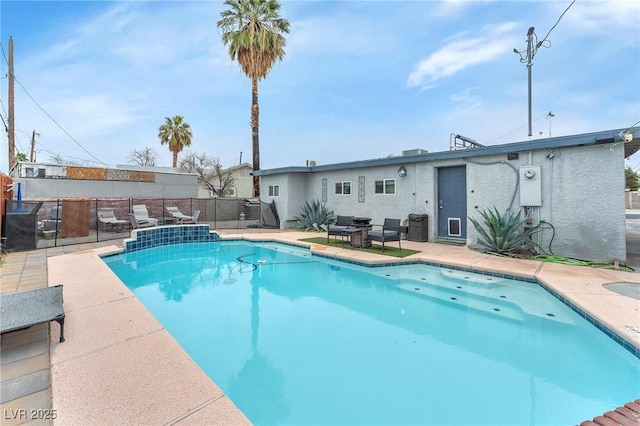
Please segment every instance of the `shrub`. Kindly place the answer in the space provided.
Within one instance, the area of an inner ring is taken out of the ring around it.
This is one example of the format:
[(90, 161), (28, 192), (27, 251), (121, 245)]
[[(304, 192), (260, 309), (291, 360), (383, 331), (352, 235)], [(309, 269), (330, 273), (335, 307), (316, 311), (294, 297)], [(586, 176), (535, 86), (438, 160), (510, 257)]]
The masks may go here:
[(501, 215), (495, 207), (493, 210), (485, 210), (480, 213), (484, 221), (485, 228), (476, 220), (470, 217), (468, 217), (476, 230), (480, 235), (478, 239), (478, 244), (484, 247), (486, 252), (502, 255), (512, 255), (518, 253), (533, 252), (534, 244), (530, 237), (539, 231), (539, 225), (521, 230), (522, 225), (527, 221), (520, 219), (520, 213), (512, 213), (508, 211)]
[(318, 200), (314, 200), (310, 202), (307, 201), (301, 208), (302, 213), (294, 218), (298, 221), (297, 227), (303, 230), (327, 231), (329, 225), (335, 222), (336, 218), (334, 212), (327, 210), (326, 206)]

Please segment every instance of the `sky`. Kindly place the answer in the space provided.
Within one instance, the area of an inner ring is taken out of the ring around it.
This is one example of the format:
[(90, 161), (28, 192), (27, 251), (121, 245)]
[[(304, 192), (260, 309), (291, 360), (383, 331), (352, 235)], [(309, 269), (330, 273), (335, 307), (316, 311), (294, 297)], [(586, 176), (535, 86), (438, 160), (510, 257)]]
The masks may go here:
[[(357, 0), (314, 1), (281, 0), (281, 16), (291, 23), (283, 61), (275, 64), (266, 79), (259, 82), (261, 169), (305, 165), (307, 159), (322, 164), (381, 158), (418, 148), (432, 152), (448, 151), (452, 132), (488, 145), (630, 127), (640, 122), (640, 3), (636, 0), (571, 0), (523, 1), (488, 0), (404, 1)], [(225, 168), (251, 161), (252, 151), (250, 122), (251, 82), (229, 56), (216, 24), (225, 5), (220, 1), (0, 1), (0, 33), (2, 46), (0, 112), (5, 123), (8, 115), (7, 55), (10, 35), (14, 44), (16, 152), (29, 153), (34, 130), (36, 161), (46, 163), (55, 155), (89, 166), (114, 166), (130, 163), (131, 152), (151, 147), (159, 154), (158, 166), (171, 166), (171, 152), (158, 141), (158, 128), (168, 116), (181, 115), (192, 128), (192, 145), (183, 151), (217, 157)], [(527, 31), (534, 26), (536, 41), (544, 41), (532, 59), (532, 138), (528, 137), (528, 77), (526, 63)], [(7, 173), (8, 138), (4, 132), (0, 148), (0, 170)], [(640, 172), (640, 154), (626, 160), (624, 164)]]

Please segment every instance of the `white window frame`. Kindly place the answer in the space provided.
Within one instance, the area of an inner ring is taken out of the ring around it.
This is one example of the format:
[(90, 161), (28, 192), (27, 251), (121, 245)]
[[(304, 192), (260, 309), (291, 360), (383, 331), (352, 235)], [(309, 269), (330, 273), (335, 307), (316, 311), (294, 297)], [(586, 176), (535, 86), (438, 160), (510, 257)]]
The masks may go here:
[(268, 195), (272, 197), (279, 197), (279, 189), (280, 185), (278, 184), (268, 185)]
[[(373, 185), (373, 191), (374, 195), (395, 195), (396, 193), (396, 179), (392, 178), (388, 179), (375, 179)], [(387, 183), (389, 182), (393, 182), (393, 192), (387, 192)], [(378, 182), (382, 182), (382, 192), (378, 192), (376, 191), (377, 183), (380, 183)]]
[[(219, 196), (223, 197), (236, 198), (236, 188), (234, 187), (229, 187), (231, 188), (226, 188), (224, 193)], [(211, 190), (209, 191), (211, 199), (212, 198), (217, 197), (220, 192), (220, 188), (216, 186), (216, 191)]]
[[(341, 182), (336, 182), (334, 188), (334, 194), (336, 195), (343, 196), (350, 196), (352, 193), (352, 182), (350, 181), (339, 181)], [(347, 193), (344, 192), (345, 184), (348, 184), (349, 192)], [(338, 185), (340, 185), (340, 191), (342, 192), (338, 192)]]

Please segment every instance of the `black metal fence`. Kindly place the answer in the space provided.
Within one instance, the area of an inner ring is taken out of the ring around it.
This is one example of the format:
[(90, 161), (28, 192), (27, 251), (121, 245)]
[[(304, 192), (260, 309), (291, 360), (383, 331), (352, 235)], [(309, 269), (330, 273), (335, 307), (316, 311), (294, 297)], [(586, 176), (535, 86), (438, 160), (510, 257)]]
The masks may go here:
[[(211, 229), (235, 229), (269, 227), (276, 227), (280, 225), (264, 217), (273, 218), (269, 204), (263, 203), (248, 199), (225, 198), (198, 199), (194, 198), (76, 198), (31, 201), (27, 200), (6, 200), (6, 213), (3, 219), (3, 245), (10, 250), (28, 250), (82, 243), (112, 240), (120, 240), (129, 236), (131, 232), (129, 214), (133, 212), (133, 206), (145, 206), (150, 217), (157, 220), (158, 225), (175, 223), (166, 207), (177, 207), (180, 212), (188, 216), (193, 216), (195, 212), (199, 211), (197, 222), (210, 224)], [(113, 219), (105, 220), (103, 214), (105, 210), (112, 212)]]

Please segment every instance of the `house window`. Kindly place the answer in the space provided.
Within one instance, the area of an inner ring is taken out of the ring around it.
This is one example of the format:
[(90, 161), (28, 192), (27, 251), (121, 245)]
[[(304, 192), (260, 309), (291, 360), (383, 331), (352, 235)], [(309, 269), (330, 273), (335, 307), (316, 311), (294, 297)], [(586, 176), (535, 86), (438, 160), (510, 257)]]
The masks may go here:
[(374, 194), (395, 194), (396, 183), (395, 179), (386, 179), (382, 180), (374, 180)]
[(335, 185), (335, 194), (338, 195), (350, 195), (351, 193), (351, 182), (349, 181), (345, 181), (343, 182), (337, 182)]
[(279, 185), (269, 185), (268, 190), (268, 195), (274, 197), (278, 197), (279, 195)]
[[(227, 187), (229, 188), (225, 188), (222, 194), (223, 197), (227, 197), (234, 198), (236, 197), (236, 188), (234, 187)], [(216, 197), (221, 193), (221, 189), (217, 186), (215, 191), (210, 191), (210, 196), (212, 197)]]

